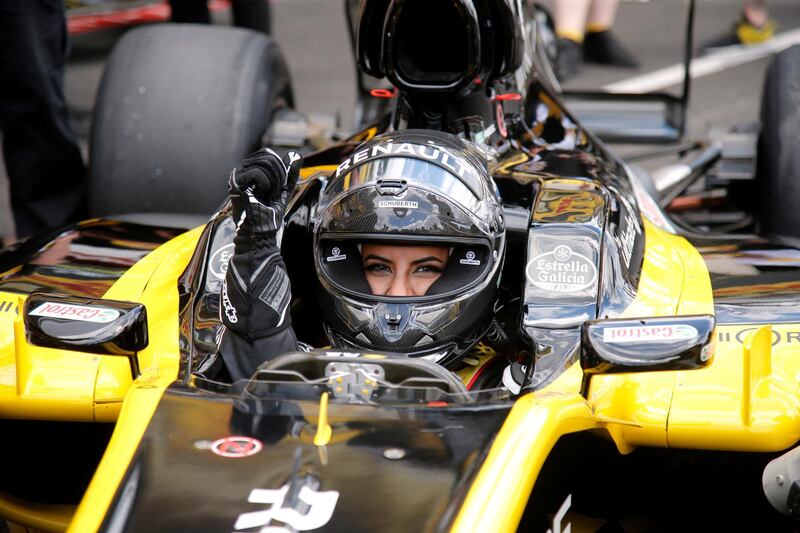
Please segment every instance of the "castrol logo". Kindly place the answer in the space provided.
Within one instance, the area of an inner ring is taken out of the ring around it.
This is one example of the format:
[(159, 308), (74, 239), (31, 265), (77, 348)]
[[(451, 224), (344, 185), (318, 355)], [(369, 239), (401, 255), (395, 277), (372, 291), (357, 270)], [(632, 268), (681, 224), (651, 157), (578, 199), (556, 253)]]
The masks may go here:
[(45, 302), (29, 313), (30, 315), (78, 321), (101, 323), (106, 323), (111, 322), (119, 316), (119, 311), (113, 309), (100, 307), (86, 306), (52, 302)]
[(651, 342), (666, 342), (682, 340), (690, 340), (695, 338), (699, 335), (697, 329), (692, 326), (685, 324), (676, 324), (674, 325), (652, 326), (612, 327), (603, 329), (603, 341), (609, 343), (628, 343)]

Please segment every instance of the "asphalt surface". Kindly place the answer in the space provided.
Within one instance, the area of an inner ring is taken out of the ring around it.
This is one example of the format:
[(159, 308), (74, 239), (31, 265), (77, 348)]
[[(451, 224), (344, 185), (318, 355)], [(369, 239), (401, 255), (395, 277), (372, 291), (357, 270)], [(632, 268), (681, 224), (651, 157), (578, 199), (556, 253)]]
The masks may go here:
[[(355, 73), (342, 0), (274, 0), (273, 22), (275, 35), (289, 63), (298, 109), (310, 113), (336, 116), (341, 126), (346, 129), (351, 122), (355, 97)], [(658, 70), (681, 61), (687, 3), (682, 0), (654, 0), (647, 2), (622, 2), (614, 29), (623, 41), (634, 53), (642, 64), (638, 71), (587, 65), (581, 73), (567, 83), (567, 88), (593, 89)], [(763, 74), (768, 62), (766, 58), (723, 69), (694, 80), (689, 117), (689, 135), (702, 138), (716, 128), (724, 128), (757, 120)], [(74, 36), (65, 82), (65, 92), (73, 117), (73, 127), (84, 143), (89, 131), (93, 102), (107, 55), (125, 29), (115, 29)], [(740, 12), (742, 0), (698, 0), (695, 40), (700, 43), (730, 29)], [(796, 0), (769, 0), (770, 16), (777, 21), (777, 34), (800, 29), (800, 2)], [(8, 209), (0, 209), (0, 236), (8, 233)], [(215, 22), (222, 24), (229, 23), (228, 13), (215, 15)], [(681, 87), (674, 85), (664, 89), (676, 93)], [(0, 193), (0, 207), (4, 200)]]

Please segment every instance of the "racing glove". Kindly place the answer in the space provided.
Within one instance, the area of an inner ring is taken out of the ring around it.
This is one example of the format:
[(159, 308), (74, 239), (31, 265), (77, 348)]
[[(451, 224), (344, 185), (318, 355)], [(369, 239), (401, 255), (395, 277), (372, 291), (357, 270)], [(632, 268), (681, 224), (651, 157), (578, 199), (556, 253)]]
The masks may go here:
[(279, 245), (287, 202), (296, 184), (303, 158), (295, 152), (289, 152), (283, 159), (270, 149), (266, 148), (248, 156), (231, 172), (228, 185), (236, 231), (233, 254), (222, 286), (220, 314), (227, 331), (221, 343), (222, 355), (233, 379), (249, 377), (259, 364), (267, 359), (296, 348), (296, 339), (290, 327), (289, 307), (291, 300), (291, 289)]

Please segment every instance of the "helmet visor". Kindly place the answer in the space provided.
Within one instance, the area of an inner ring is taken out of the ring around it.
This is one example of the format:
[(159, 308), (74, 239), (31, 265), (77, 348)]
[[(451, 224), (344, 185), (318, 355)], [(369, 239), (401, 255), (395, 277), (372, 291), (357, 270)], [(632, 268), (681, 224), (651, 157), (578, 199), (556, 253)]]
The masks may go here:
[(345, 191), (373, 183), (387, 197), (387, 201), (402, 202), (402, 197), (408, 186), (416, 186), (433, 190), (451, 199), (462, 207), (469, 213), (477, 213), (482, 209), (479, 195), (483, 193), (477, 186), (471, 188), (457, 174), (459, 168), (453, 165), (453, 173), (440, 166), (421, 159), (398, 157), (386, 157), (365, 162), (343, 175), (332, 179), (324, 191), (320, 204), (322, 209), (334, 198)]
[(318, 260), (322, 277), (342, 292), (367, 300), (384, 301), (395, 299), (405, 301), (423, 301), (453, 293), (460, 293), (483, 280), (491, 268), (493, 257), (486, 243), (453, 243), (432, 241), (412, 242), (384, 241), (376, 240), (362, 241), (335, 239), (325, 239), (320, 242)]

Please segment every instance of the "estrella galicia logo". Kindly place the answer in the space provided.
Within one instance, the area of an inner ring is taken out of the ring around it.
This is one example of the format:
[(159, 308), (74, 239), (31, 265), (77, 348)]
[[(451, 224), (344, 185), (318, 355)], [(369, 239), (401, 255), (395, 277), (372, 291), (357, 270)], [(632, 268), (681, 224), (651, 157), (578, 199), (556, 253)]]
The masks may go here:
[(561, 245), (556, 247), (553, 253), (554, 257), (559, 261), (563, 262), (569, 260), (572, 254), (571, 249), (567, 246)]
[(213, 254), (209, 262), (209, 268), (214, 277), (220, 280), (224, 279), (227, 272), (229, 261), (233, 254), (234, 243), (231, 243), (220, 248), (215, 252)]
[(553, 251), (540, 254), (532, 258), (526, 268), (526, 274), (528, 279), (534, 286), (547, 291), (562, 293), (576, 292), (590, 287), (597, 281), (597, 269), (594, 263), (586, 256), (576, 252), (567, 245), (559, 245)]
[(480, 260), (476, 259), (476, 253), (471, 250), (465, 254), (465, 258), (460, 260), (460, 264), (471, 265), (476, 266), (481, 264)]
[(334, 246), (331, 250), (331, 255), (326, 258), (327, 261), (330, 262), (338, 261), (346, 259), (346, 254), (342, 254), (339, 247)]

